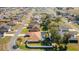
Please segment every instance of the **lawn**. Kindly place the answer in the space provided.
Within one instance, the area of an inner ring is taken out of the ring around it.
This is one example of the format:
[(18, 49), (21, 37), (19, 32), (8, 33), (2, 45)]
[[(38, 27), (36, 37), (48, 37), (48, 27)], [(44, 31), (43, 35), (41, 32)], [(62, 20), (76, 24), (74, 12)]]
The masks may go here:
[(7, 45), (10, 40), (11, 37), (2, 37), (4, 38), (0, 38), (0, 51), (4, 51), (5, 50), (6, 52), (7, 48)]
[(4, 43), (4, 44), (9, 42), (11, 37), (2, 37), (4, 38), (0, 38), (0, 43)]
[[(19, 46), (20, 49), (24, 51), (35, 51), (44, 50), (42, 49), (30, 49), (26, 48), (24, 42), (29, 39), (27, 38), (22, 37), (23, 41), (22, 42)], [(41, 46), (41, 43), (30, 43), (32, 44), (28, 44), (31, 46)], [(19, 45), (18, 41), (17, 42)]]
[(27, 28), (23, 28), (22, 32), (20, 33), (25, 34), (29, 31)]
[[(27, 51), (43, 51), (43, 49), (29, 49), (24, 46), (26, 45), (23, 45), (19, 47), (21, 49)], [(41, 44), (39, 43), (32, 44), (34, 43), (28, 45), (33, 46), (41, 46)]]
[(68, 51), (79, 51), (79, 45), (77, 44), (68, 44)]

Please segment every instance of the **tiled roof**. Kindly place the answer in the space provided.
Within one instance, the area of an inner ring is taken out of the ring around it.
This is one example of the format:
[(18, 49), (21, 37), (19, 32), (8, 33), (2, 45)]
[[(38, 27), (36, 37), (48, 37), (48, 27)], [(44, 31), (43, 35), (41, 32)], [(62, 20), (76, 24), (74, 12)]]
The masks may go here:
[(41, 33), (39, 32), (28, 32), (27, 34), (31, 35), (30, 36), (29, 40), (40, 40), (41, 38)]

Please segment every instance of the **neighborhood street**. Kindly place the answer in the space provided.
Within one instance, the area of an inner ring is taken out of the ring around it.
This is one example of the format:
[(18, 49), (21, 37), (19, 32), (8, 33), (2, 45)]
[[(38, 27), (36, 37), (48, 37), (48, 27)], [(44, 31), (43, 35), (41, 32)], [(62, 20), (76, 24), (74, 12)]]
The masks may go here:
[(30, 18), (30, 14), (27, 19), (22, 20), (22, 25), (20, 26), (19, 27), (14, 35), (10, 40), (10, 41), (8, 45), (8, 50), (12, 51), (16, 50), (12, 48), (15, 44), (16, 46), (16, 41), (18, 37), (18, 35), (23, 36), (24, 36), (24, 34), (20, 34), (22, 30), (25, 26), (23, 26), (27, 23), (26, 22), (28, 18), (30, 20), (29, 16)]

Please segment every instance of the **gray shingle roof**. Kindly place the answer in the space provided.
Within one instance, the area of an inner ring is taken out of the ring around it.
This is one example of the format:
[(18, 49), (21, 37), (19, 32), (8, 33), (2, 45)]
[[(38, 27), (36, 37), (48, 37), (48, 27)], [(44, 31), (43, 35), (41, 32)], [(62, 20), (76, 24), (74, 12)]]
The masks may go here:
[(1, 26), (0, 24), (0, 32), (7, 32), (8, 31), (10, 27), (7, 25), (2, 24)]

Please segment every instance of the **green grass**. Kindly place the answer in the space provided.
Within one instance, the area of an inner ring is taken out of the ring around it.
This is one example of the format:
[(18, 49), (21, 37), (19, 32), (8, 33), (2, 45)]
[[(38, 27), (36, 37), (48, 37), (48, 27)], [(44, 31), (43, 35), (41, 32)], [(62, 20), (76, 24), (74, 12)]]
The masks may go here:
[(28, 45), (33, 46), (41, 46), (41, 44), (39, 43), (34, 43), (36, 44), (33, 43)]
[(78, 44), (68, 44), (68, 51), (79, 51), (79, 48)]
[[(27, 48), (23, 45), (18, 47), (23, 50), (24, 52), (24, 50), (27, 51), (43, 51), (43, 49), (29, 49)], [(33, 46), (41, 46), (41, 44), (39, 43), (32, 44), (34, 43), (28, 45)]]
[(29, 49), (24, 46), (19, 46), (20, 49), (24, 50), (28, 50)]
[(21, 33), (25, 34), (26, 33), (29, 31), (27, 28), (24, 28)]
[(0, 43), (4, 43), (4, 44), (9, 42), (11, 37), (2, 37), (4, 38), (0, 38)]
[[(67, 47), (68, 47), (67, 51), (79, 51), (79, 47), (78, 44), (68, 44)], [(25, 51), (45, 51), (42, 49), (30, 49), (26, 48), (23, 44), (21, 47), (20, 45), (20, 49), (24, 50)], [(33, 43), (28, 45), (33, 46), (42, 46), (41, 43), (34, 43), (36, 44)], [(63, 45), (62, 43), (61, 45)]]
[(7, 51), (7, 45), (9, 42), (11, 37), (2, 37), (4, 38), (0, 38), (0, 51)]

